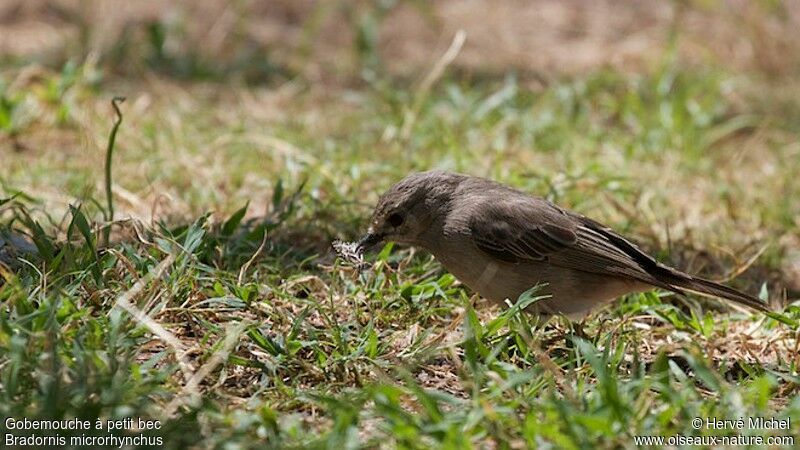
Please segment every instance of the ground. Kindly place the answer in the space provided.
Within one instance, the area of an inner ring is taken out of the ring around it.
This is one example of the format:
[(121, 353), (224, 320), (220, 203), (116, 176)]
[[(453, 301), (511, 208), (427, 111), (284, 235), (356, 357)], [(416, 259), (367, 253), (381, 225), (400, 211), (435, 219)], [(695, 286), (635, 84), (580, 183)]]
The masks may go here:
[[(0, 9), (0, 410), (4, 418), (155, 419), (165, 424), (160, 430), (129, 432), (163, 439), (165, 448), (587, 448), (634, 448), (638, 436), (800, 438), (800, 306), (800, 109), (798, 11), (792, 2), (664, 2), (653, 8), (634, 2), (601, 2), (587, 9), (574, 2), (275, 2), (269, 5), (207, 1), (185, 4), (47, 1), (9, 2)], [(604, 222), (668, 264), (760, 296), (777, 312), (767, 317), (713, 300), (656, 291), (627, 296), (576, 325), (560, 317), (543, 324), (515, 308), (491, 307), (445, 272), (431, 256), (418, 249), (389, 245), (368, 257), (369, 267), (361, 272), (336, 259), (330, 242), (358, 238), (380, 193), (408, 173), (433, 167), (496, 179)], [(694, 426), (692, 419), (791, 418), (789, 430)], [(123, 120), (114, 134), (114, 96)]]

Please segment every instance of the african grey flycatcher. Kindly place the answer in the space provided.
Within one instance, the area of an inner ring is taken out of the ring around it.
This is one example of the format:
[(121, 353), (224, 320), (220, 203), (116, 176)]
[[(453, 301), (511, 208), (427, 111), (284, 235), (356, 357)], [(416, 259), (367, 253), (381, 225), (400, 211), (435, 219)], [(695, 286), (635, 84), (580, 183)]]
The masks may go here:
[(438, 171), (411, 174), (393, 186), (381, 196), (372, 216), (367, 234), (359, 242), (359, 248), (363, 250), (385, 240), (414, 245), (430, 251), (443, 266), (466, 285), (484, 297), (495, 302), (515, 301), (525, 291), (538, 284), (545, 285), (540, 293), (551, 297), (533, 304), (533, 311), (543, 315), (562, 314), (572, 318), (579, 318), (598, 306), (627, 293), (640, 292), (656, 287), (679, 293), (685, 291), (730, 300), (761, 311), (769, 311), (764, 303), (749, 295), (714, 282), (689, 275), (659, 263), (632, 243), (600, 223), (509, 187), (486, 179)]

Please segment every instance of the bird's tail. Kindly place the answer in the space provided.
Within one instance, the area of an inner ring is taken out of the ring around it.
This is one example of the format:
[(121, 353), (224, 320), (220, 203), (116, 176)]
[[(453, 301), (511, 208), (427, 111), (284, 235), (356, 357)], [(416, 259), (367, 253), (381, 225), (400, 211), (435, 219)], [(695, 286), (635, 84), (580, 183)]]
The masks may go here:
[(772, 312), (767, 304), (757, 298), (737, 290), (712, 281), (675, 271), (665, 281), (677, 291), (686, 291), (705, 296), (725, 299), (762, 312)]

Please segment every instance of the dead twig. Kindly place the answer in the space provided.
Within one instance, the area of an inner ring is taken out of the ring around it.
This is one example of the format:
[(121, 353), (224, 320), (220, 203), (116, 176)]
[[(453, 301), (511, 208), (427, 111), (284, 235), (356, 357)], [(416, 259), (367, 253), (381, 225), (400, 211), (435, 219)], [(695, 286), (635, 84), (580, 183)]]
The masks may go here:
[(447, 67), (453, 62), (460, 52), (466, 39), (466, 32), (463, 30), (458, 30), (455, 34), (453, 39), (448, 49), (436, 63), (426, 77), (424, 78), (419, 87), (412, 107), (406, 111), (400, 131), (400, 135), (401, 139), (405, 140), (409, 137), (423, 103), (432, 87), (438, 79), (440, 79)]
[(209, 375), (221, 364), (228, 360), (231, 352), (246, 328), (251, 325), (249, 321), (243, 321), (227, 325), (225, 337), (220, 347), (203, 366), (200, 367), (187, 381), (181, 393), (176, 396), (165, 408), (165, 416), (170, 417), (176, 412), (179, 407), (185, 404), (193, 405), (198, 403), (200, 398), (199, 386), (205, 378)]
[(127, 312), (138, 322), (172, 348), (180, 367), (184, 374), (187, 381), (192, 373), (189, 363), (186, 359), (187, 349), (177, 337), (132, 303), (133, 299), (137, 297), (144, 289), (151, 280), (160, 278), (174, 262), (176, 258), (174, 254), (170, 254), (151, 271), (146, 275), (138, 280), (130, 289), (118, 297), (112, 310), (119, 308)]
[(738, 266), (726, 276), (720, 280), (714, 280), (718, 282), (723, 283), (730, 281), (734, 279), (740, 275), (752, 266), (761, 255), (766, 251), (770, 244), (766, 244), (761, 247), (746, 261)]

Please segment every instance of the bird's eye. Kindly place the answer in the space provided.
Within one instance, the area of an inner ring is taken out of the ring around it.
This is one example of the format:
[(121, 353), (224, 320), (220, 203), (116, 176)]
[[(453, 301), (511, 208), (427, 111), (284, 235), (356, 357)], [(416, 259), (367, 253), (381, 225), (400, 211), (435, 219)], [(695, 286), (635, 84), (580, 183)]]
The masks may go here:
[(393, 227), (398, 227), (402, 225), (404, 221), (404, 217), (399, 213), (392, 213), (387, 219), (388, 223)]

